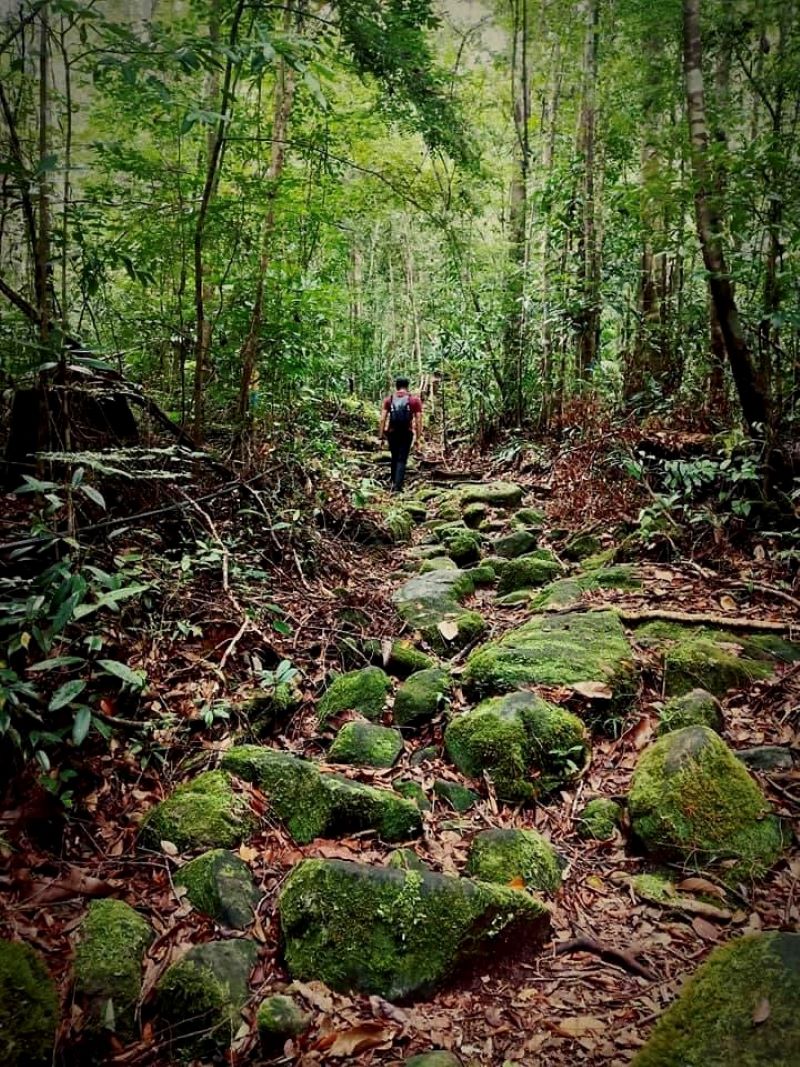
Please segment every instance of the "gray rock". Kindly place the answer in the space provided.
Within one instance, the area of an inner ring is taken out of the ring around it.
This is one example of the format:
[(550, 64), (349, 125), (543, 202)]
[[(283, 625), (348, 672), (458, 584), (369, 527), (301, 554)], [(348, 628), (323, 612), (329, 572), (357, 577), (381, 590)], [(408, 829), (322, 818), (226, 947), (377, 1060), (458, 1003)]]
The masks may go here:
[(436, 779), (433, 786), (434, 793), (448, 804), (457, 814), (463, 814), (472, 808), (481, 798), (472, 790), (456, 782), (444, 779)]
[(522, 529), (511, 533), (494, 541), (492, 547), (494, 551), (498, 556), (509, 559), (516, 558), (530, 552), (536, 548), (537, 538), (533, 533), (526, 529)]
[(38, 954), (27, 945), (20, 942), (0, 940), (0, 1062), (6, 1067), (47, 1067), (52, 1061), (59, 1011), (59, 1003), (55, 985), (46, 966)]
[(280, 994), (273, 994), (262, 1001), (257, 1011), (256, 1020), (259, 1034), (264, 1042), (270, 1044), (280, 1039), (295, 1037), (306, 1031), (310, 1026), (312, 1019), (311, 1015), (302, 1009), (295, 998)]
[[(438, 570), (427, 574), (413, 577), (398, 588), (393, 595), (393, 602), (402, 619), (420, 633), (431, 646), (441, 652), (453, 652), (469, 643), (485, 629), (485, 623), (480, 615), (463, 607), (459, 602), (473, 591), (473, 582), (463, 570)], [(445, 637), (439, 627), (445, 623), (456, 626), (456, 632), (452, 638)]]
[(451, 690), (451, 680), (447, 671), (439, 667), (413, 673), (399, 688), (395, 697), (394, 712), (394, 722), (397, 726), (404, 727), (429, 721), (441, 710)]
[(763, 771), (786, 771), (794, 769), (794, 761), (791, 749), (787, 747), (765, 745), (739, 750), (735, 752), (736, 757), (752, 770)]
[(186, 887), (188, 900), (199, 911), (209, 916), (219, 923), (235, 929), (243, 929), (253, 922), (255, 909), (260, 899), (260, 895), (249, 867), (240, 857), (229, 851), (220, 849), (207, 852), (181, 867), (174, 876), (175, 884)]
[(369, 723), (351, 722), (344, 725), (338, 733), (328, 753), (329, 762), (349, 764), (356, 766), (381, 768), (394, 766), (403, 749), (403, 738), (398, 730)]
[(690, 726), (706, 726), (720, 734), (724, 727), (722, 708), (718, 700), (710, 693), (702, 689), (693, 689), (687, 694), (669, 699), (660, 713), (660, 720), (657, 733), (661, 735)]

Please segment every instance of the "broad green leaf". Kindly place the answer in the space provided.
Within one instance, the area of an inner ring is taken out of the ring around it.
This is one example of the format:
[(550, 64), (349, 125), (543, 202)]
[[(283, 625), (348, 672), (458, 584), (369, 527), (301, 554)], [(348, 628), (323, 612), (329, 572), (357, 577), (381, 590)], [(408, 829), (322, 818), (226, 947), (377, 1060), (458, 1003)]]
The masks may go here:
[(86, 497), (105, 510), (106, 508), (106, 504), (104, 498), (100, 492), (91, 485), (84, 484), (79, 487)]
[(66, 706), (75, 700), (86, 688), (86, 682), (79, 679), (73, 679), (61, 685), (52, 696), (48, 707), (50, 711), (56, 711)]
[(82, 705), (77, 710), (73, 721), (72, 732), (72, 741), (75, 746), (80, 746), (88, 734), (92, 720), (92, 714), (91, 710), (88, 706)]
[(40, 661), (28, 667), (28, 671), (35, 672), (33, 671), (43, 672), (67, 666), (74, 666), (85, 662), (84, 657), (70, 656), (57, 656), (46, 660)]
[(128, 667), (127, 665), (118, 661), (102, 659), (98, 661), (98, 665), (105, 671), (121, 680), (126, 684), (137, 689), (142, 689), (145, 683), (146, 677), (145, 672), (137, 672)]

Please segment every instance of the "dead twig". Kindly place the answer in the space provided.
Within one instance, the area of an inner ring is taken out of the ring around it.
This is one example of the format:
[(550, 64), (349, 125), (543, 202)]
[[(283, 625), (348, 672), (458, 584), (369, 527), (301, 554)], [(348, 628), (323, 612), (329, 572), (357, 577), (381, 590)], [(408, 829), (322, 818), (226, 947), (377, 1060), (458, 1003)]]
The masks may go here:
[[(714, 626), (731, 630), (747, 630), (784, 633), (792, 630), (793, 626), (800, 625), (789, 621), (782, 622), (748, 618), (739, 616), (728, 616), (712, 613), (689, 613), (663, 609), (636, 610), (619, 607), (612, 608), (624, 622), (670, 621), (688, 625), (705, 626)], [(609, 610), (608, 605), (600, 608), (589, 608), (592, 612)]]
[(578, 952), (585, 952), (596, 955), (606, 963), (610, 963), (649, 981), (657, 981), (657, 975), (636, 959), (633, 952), (619, 949), (602, 943), (586, 936), (582, 936), (566, 942), (559, 943), (554, 946), (554, 955), (559, 956), (566, 955)]

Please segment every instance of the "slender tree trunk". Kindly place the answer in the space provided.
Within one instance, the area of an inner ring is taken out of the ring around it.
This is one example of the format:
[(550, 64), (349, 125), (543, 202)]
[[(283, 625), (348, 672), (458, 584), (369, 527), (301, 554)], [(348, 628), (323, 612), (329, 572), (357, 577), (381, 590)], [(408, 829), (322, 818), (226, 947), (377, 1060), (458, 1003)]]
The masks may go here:
[(40, 10), (39, 83), (39, 135), (38, 144), (40, 168), (38, 202), (38, 222), (34, 266), (36, 278), (35, 290), (39, 304), (40, 330), (40, 340), (43, 346), (49, 345), (53, 314), (52, 299), (50, 209), (50, 187), (49, 168), (45, 164), (49, 151), (50, 104), (49, 96), (50, 78), (49, 49), (49, 11), (46, 3)]
[[(540, 429), (545, 430), (550, 424), (553, 404), (553, 336), (551, 312), (550, 276), (551, 236), (549, 218), (545, 218), (542, 225), (541, 250), (541, 298), (542, 394), (539, 423)], [(544, 180), (548, 188), (552, 187), (556, 137), (562, 78), (560, 40), (556, 37), (554, 47), (552, 67), (552, 79), (542, 124), (543, 140), (541, 161)]]
[(745, 421), (753, 434), (767, 429), (770, 421), (769, 402), (761, 379), (754, 366), (734, 297), (722, 246), (722, 219), (715, 200), (708, 155), (709, 138), (705, 104), (700, 26), (700, 0), (683, 0), (684, 64), (688, 116), (691, 142), (698, 232), (711, 292)]
[(600, 253), (597, 235), (595, 184), (596, 144), (596, 95), (598, 51), (599, 0), (586, 0), (586, 29), (583, 64), (583, 88), (579, 132), (579, 151), (583, 161), (582, 190), (582, 230), (580, 276), (581, 300), (582, 308), (579, 322), (577, 371), (579, 379), (583, 379), (597, 356), (599, 345), (600, 317), (599, 289), (600, 285)]

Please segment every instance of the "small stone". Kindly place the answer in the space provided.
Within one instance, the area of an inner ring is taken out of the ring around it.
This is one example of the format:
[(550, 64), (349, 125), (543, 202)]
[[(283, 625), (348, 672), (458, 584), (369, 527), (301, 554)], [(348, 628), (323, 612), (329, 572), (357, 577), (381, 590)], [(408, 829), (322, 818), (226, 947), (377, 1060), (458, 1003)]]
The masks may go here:
[(328, 753), (328, 758), (330, 762), (377, 768), (390, 767), (397, 761), (403, 749), (403, 738), (398, 730), (369, 723), (349, 722), (340, 729)]
[(0, 1062), (5, 1067), (47, 1067), (52, 1061), (59, 1011), (59, 1001), (54, 982), (40, 956), (29, 946), (20, 942), (0, 940)]
[(96, 1031), (106, 1030), (115, 1034), (123, 1041), (131, 1040), (135, 1031), (135, 1015), (143, 984), (142, 969), (144, 955), (153, 938), (153, 933), (147, 921), (122, 900), (105, 899), (91, 901), (81, 926), (75, 960), (75, 994), (84, 1009), (87, 1030)]
[(239, 844), (253, 832), (256, 823), (247, 798), (234, 790), (230, 776), (222, 771), (208, 771), (177, 787), (170, 796), (152, 809), (146, 816), (141, 829), (142, 840), (150, 848), (160, 848), (160, 841), (169, 841), (181, 851), (198, 848), (229, 848)]
[(571, 561), (579, 561), (596, 554), (602, 550), (602, 543), (597, 537), (590, 533), (585, 532), (576, 534), (568, 540), (561, 553), (564, 558)]
[(465, 573), (469, 576), (475, 586), (486, 585), (492, 585), (497, 579), (496, 571), (492, 565), (484, 561), (474, 566), (467, 569)]
[(452, 558), (445, 556), (423, 560), (419, 568), (419, 573), (424, 574), (438, 570), (455, 570), (459, 568)]
[(522, 487), (513, 483), (497, 481), (485, 483), (475, 483), (462, 487), (460, 494), (462, 506), (475, 502), (480, 502), (495, 508), (514, 508), (521, 502), (523, 494)]
[(401, 870), (410, 870), (425, 871), (430, 869), (412, 849), (406, 848), (401, 848), (391, 852), (385, 864), (391, 868)]
[(736, 757), (752, 770), (761, 771), (789, 771), (794, 769), (794, 762), (791, 749), (780, 746), (765, 745), (739, 750), (734, 753)]
[(426, 520), (427, 514), (427, 508), (424, 503), (405, 498), (402, 505), (402, 510), (409, 514), (415, 523), (420, 523)]
[(458, 783), (443, 779), (436, 779), (433, 785), (434, 793), (443, 800), (447, 802), (452, 809), (459, 814), (463, 814), (472, 808), (481, 799), (474, 791)]
[(659, 736), (689, 726), (706, 726), (718, 733), (722, 732), (724, 725), (722, 709), (718, 700), (710, 693), (702, 689), (693, 689), (687, 694), (669, 699), (660, 713), (660, 720), (657, 732)]
[(428, 811), (431, 807), (424, 790), (418, 782), (411, 780), (401, 780), (394, 783), (395, 791), (405, 798), (414, 802), (421, 811)]
[(528, 589), (546, 584), (551, 581), (562, 573), (562, 566), (553, 558), (548, 559), (540, 555), (528, 554), (508, 561), (500, 576), (498, 587), (498, 593), (503, 594), (513, 592), (519, 589)]
[(278, 1039), (292, 1038), (298, 1036), (307, 1030), (311, 1024), (312, 1016), (303, 1010), (295, 999), (287, 995), (275, 994), (263, 999), (257, 1011), (256, 1020), (259, 1033), (263, 1041), (271, 1043)]
[(318, 704), (318, 718), (321, 726), (329, 718), (345, 711), (357, 711), (367, 719), (376, 720), (381, 717), (388, 692), (391, 686), (390, 680), (383, 670), (375, 665), (341, 675), (335, 678), (326, 690)]
[(444, 546), (449, 557), (460, 567), (464, 565), (477, 562), (481, 556), (481, 541), (480, 536), (472, 531), (455, 531), (443, 541)]
[(530, 589), (520, 589), (497, 598), (495, 602), (498, 607), (516, 607), (530, 602), (535, 592)]
[(549, 841), (536, 831), (520, 829), (491, 829), (477, 834), (471, 843), (466, 869), (471, 876), (484, 881), (507, 884), (521, 879), (526, 889), (554, 893), (560, 888), (562, 880), (561, 865), (557, 855)]
[(257, 948), (254, 942), (240, 939), (195, 945), (179, 960), (168, 968), (156, 987), (156, 1004), (160, 1015), (171, 1026), (171, 1036), (174, 1044), (190, 1048), (198, 1057), (229, 1048), (241, 1024), (240, 1013), (248, 998), (249, 977), (257, 959)]
[(513, 559), (529, 553), (536, 548), (537, 538), (533, 533), (527, 530), (518, 530), (494, 541), (492, 546), (494, 551), (498, 556), (508, 559)]
[(599, 797), (591, 800), (584, 807), (578, 823), (578, 832), (581, 837), (600, 841), (606, 841), (613, 838), (617, 829), (621, 824), (623, 812), (622, 807), (610, 798)]
[(399, 678), (405, 678), (412, 674), (435, 666), (435, 661), (429, 656), (419, 650), (409, 641), (398, 639), (392, 642), (386, 670), (393, 675)]
[(548, 584), (537, 593), (532, 595), (531, 608), (535, 611), (560, 611), (577, 606), (581, 602), (583, 590), (579, 582), (573, 579), (560, 579)]
[(417, 767), (429, 762), (433, 762), (439, 758), (439, 752), (434, 746), (425, 746), (413, 752), (409, 760), (410, 766)]
[(255, 909), (260, 899), (260, 895), (249, 867), (240, 857), (229, 851), (217, 849), (205, 853), (181, 867), (174, 876), (175, 884), (186, 887), (188, 900), (199, 911), (221, 924), (236, 929), (244, 929), (253, 922)]
[(463, 520), (469, 528), (477, 528), (481, 522), (485, 519), (488, 513), (487, 505), (481, 502), (473, 502), (465, 506), (462, 513)]
[(428, 721), (441, 711), (451, 690), (451, 680), (447, 671), (440, 668), (433, 668), (414, 673), (399, 687), (395, 699), (393, 719), (396, 726), (405, 727)]
[(544, 525), (546, 520), (544, 514), (536, 509), (530, 508), (523, 508), (518, 510), (512, 515), (511, 520), (512, 524), (528, 528), (540, 528)]

